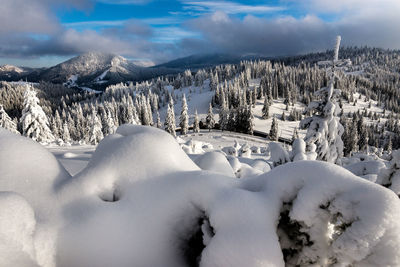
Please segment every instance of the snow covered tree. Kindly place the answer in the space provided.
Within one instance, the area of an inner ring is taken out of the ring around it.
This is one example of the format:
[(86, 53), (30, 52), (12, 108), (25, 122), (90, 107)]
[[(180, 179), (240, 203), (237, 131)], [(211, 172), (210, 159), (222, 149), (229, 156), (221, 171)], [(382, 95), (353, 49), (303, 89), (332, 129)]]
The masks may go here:
[(215, 124), (214, 113), (213, 115), (212, 106), (210, 102), (208, 112), (206, 118), (206, 123), (207, 127), (209, 130), (209, 131), (214, 128)]
[(8, 115), (1, 104), (0, 105), (0, 127), (1, 127), (10, 131), (17, 134), (20, 134), (17, 129), (17, 125), (16, 124)]
[(196, 109), (195, 114), (193, 125), (193, 132), (198, 133), (200, 132), (199, 120), (197, 111)]
[(358, 146), (360, 151), (366, 152), (368, 147), (368, 132), (366, 128), (366, 126), (363, 119), (363, 116), (361, 115), (358, 122), (358, 129), (359, 135)]
[(247, 125), (246, 123), (247, 127), (247, 134), (253, 135), (254, 129), (254, 124), (253, 119), (254, 121), (254, 115), (252, 110), (252, 106), (250, 104), (247, 109)]
[(156, 127), (160, 129), (162, 128), (162, 125), (159, 113), (157, 110), (157, 118)]
[(175, 121), (173, 113), (173, 108), (171, 108), (171, 104), (169, 104), (168, 107), (166, 116), (164, 124), (165, 128), (166, 131), (175, 137), (176, 136), (175, 125)]
[(63, 126), (61, 134), (61, 138), (64, 142), (69, 143), (71, 142), (70, 131), (69, 133), (68, 124), (69, 123), (65, 122), (64, 121)]
[(278, 123), (275, 117), (274, 117), (272, 121), (272, 122), (269, 134), (269, 139), (272, 141), (278, 141)]
[(296, 126), (293, 132), (292, 139), (292, 144), (297, 138), (298, 140), (299, 136), (298, 131)]
[(95, 145), (99, 143), (103, 138), (102, 126), (101, 121), (97, 115), (97, 113), (93, 105), (92, 107), (91, 113), (90, 115), (88, 124), (89, 130), (88, 137), (87, 135), (87, 140), (90, 144)]
[(229, 111), (227, 105), (227, 104), (224, 97), (223, 97), (221, 102), (221, 106), (219, 114), (219, 125), (221, 130), (223, 131), (227, 129), (229, 117)]
[(334, 50), (334, 61), (338, 61), (339, 53), (340, 44), (341, 40), (341, 36), (337, 36)]
[(116, 133), (115, 132), (117, 127), (116, 126), (112, 116), (110, 112), (108, 111), (106, 111), (105, 114), (106, 118), (105, 120), (105, 124), (103, 128), (104, 128), (104, 134), (105, 136)]
[(264, 104), (262, 110), (262, 118), (264, 119), (268, 119), (269, 117), (269, 101), (267, 96), (265, 96), (264, 100)]
[(182, 108), (180, 118), (180, 125), (179, 123), (181, 130), (180, 128), (181, 135), (184, 135), (188, 133), (189, 122), (188, 109), (187, 103), (185, 95), (183, 95), (182, 102)]
[(334, 63), (330, 79), (327, 86), (318, 90), (315, 95), (319, 100), (314, 101), (309, 104), (308, 111), (314, 111), (314, 116), (305, 119), (301, 121), (301, 127), (307, 129), (305, 140), (307, 144), (313, 143), (316, 145), (317, 159), (334, 163), (343, 155), (343, 142), (341, 138), (344, 130), (342, 125), (341, 125), (337, 116), (339, 112), (339, 107), (335, 100), (336, 97), (340, 95), (340, 90), (334, 88), (334, 84), (336, 76), (334, 70)]
[(39, 104), (39, 100), (36, 95), (36, 92), (27, 85), (24, 95), (24, 108), (22, 111), (22, 115), (21, 119), (23, 135), (32, 139), (38, 142), (51, 142), (55, 139), (49, 128), (48, 118)]

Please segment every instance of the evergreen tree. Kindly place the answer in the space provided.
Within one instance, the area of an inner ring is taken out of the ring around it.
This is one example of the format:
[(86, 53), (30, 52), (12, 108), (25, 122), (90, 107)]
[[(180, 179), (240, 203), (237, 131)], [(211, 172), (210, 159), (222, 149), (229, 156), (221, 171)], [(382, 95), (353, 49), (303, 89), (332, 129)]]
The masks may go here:
[(66, 122), (64, 122), (63, 125), (61, 137), (62, 140), (67, 143), (70, 143), (71, 141), (70, 133), (68, 127), (68, 123)]
[(183, 95), (182, 102), (182, 108), (180, 118), (180, 125), (181, 131), (180, 129), (181, 135), (184, 135), (188, 133), (189, 123), (188, 108), (186, 99), (185, 95)]
[(292, 139), (292, 143), (297, 139), (299, 139), (299, 136), (298, 131), (296, 126), (293, 132)]
[(175, 121), (173, 113), (173, 108), (171, 108), (171, 104), (169, 104), (168, 107), (166, 117), (164, 124), (165, 128), (166, 131), (175, 137), (176, 137), (175, 125)]
[(224, 98), (222, 98), (221, 107), (219, 115), (219, 122), (220, 128), (222, 131), (227, 129), (228, 122), (229, 116), (229, 111), (226, 102)]
[(264, 99), (264, 104), (262, 110), (262, 118), (264, 119), (268, 119), (269, 117), (269, 103), (268, 98), (266, 95)]
[(104, 130), (104, 134), (105, 136), (110, 135), (115, 133), (117, 127), (116, 126), (114, 122), (113, 118), (111, 114), (111, 112), (107, 111), (105, 113), (106, 118), (105, 120), (105, 124), (103, 128)]
[(27, 85), (26, 90), (24, 94), (24, 108), (22, 111), (22, 115), (21, 119), (23, 135), (32, 139), (39, 142), (51, 142), (55, 139), (49, 128), (48, 118), (39, 104), (39, 100), (36, 95), (36, 92)]
[(210, 102), (208, 112), (206, 118), (206, 123), (207, 127), (209, 130), (209, 131), (214, 128), (215, 124), (214, 113), (213, 115), (212, 106)]
[(275, 117), (274, 117), (272, 121), (272, 122), (269, 134), (269, 139), (272, 141), (278, 141), (278, 123)]
[(193, 125), (193, 132), (198, 133), (200, 132), (199, 120), (197, 111), (196, 109), (195, 114)]
[(367, 151), (368, 145), (368, 133), (366, 127), (364, 123), (363, 116), (361, 115), (359, 120), (358, 122), (358, 126), (359, 138), (358, 142), (359, 150), (365, 152)]
[(160, 118), (159, 112), (157, 110), (157, 123), (156, 124), (157, 128), (161, 129), (162, 128), (162, 124)]
[(94, 106), (92, 106), (89, 121), (88, 128), (89, 126), (89, 132), (87, 138), (87, 140), (90, 144), (95, 145), (99, 143), (103, 138), (102, 126), (101, 121), (98, 116), (96, 110)]
[(247, 134), (253, 135), (254, 131), (254, 121), (253, 123), (254, 117), (253, 112), (251, 107), (253, 106), (249, 105), (247, 109)]
[(334, 163), (343, 155), (343, 142), (341, 138), (344, 130), (342, 125), (341, 125), (337, 116), (339, 109), (339, 107), (334, 98), (341, 94), (340, 89), (334, 89), (334, 84), (336, 76), (334, 72), (334, 66), (327, 86), (318, 90), (315, 94), (321, 100), (311, 102), (309, 106), (309, 111), (314, 111), (314, 116), (305, 119), (301, 121), (301, 127), (307, 129), (305, 140), (308, 146), (312, 143), (316, 145), (317, 159)]
[(1, 104), (0, 105), (0, 127), (1, 127), (10, 131), (17, 134), (20, 134), (17, 129), (17, 125), (8, 115)]

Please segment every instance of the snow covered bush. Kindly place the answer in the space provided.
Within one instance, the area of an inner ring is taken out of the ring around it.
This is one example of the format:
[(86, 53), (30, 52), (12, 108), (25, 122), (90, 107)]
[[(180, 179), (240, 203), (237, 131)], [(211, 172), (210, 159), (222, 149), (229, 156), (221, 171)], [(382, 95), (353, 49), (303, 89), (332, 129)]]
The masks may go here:
[(381, 172), (380, 172), (376, 182), (390, 189), (394, 192), (400, 197), (400, 150), (396, 150), (392, 152), (392, 158), (389, 164), (388, 168), (382, 168)]
[(398, 254), (400, 247), (400, 227), (398, 222), (400, 214), (400, 203), (396, 200), (396, 196), (384, 188), (359, 178), (342, 168), (332, 164), (314, 161), (300, 161), (293, 163), (289, 163), (275, 168), (271, 171), (252, 180), (244, 180), (242, 187), (258, 193), (265, 198), (264, 203), (269, 203), (265, 208), (274, 219), (269, 225), (277, 225), (277, 232), (284, 259), (286, 266), (303, 266), (307, 265), (322, 266), (334, 265), (339, 266), (396, 266), (400, 264), (400, 258)]

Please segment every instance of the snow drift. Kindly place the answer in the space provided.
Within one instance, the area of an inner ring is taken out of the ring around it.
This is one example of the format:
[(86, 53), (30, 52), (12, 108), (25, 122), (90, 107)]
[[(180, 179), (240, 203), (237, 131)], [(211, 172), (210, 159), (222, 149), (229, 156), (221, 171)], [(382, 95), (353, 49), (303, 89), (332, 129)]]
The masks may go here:
[[(400, 204), (396, 194), (385, 188), (367, 181), (336, 165), (314, 161), (300, 161), (283, 165), (263, 174), (242, 179), (226, 176), (218, 172), (228, 173), (229, 165), (222, 154), (208, 154), (198, 161), (199, 165), (212, 171), (201, 170), (184, 152), (172, 136), (161, 130), (143, 126), (126, 125), (119, 128), (116, 134), (106, 137), (99, 145), (86, 169), (71, 178), (52, 155), (36, 143), (0, 130), (0, 191), (13, 191), (0, 194), (0, 263), (9, 266), (77, 267), (130, 266), (244, 266), (344, 265), (368, 266), (399, 265), (400, 233)], [(223, 162), (225, 168), (219, 169), (213, 161)], [(259, 162), (258, 170), (267, 168)]]

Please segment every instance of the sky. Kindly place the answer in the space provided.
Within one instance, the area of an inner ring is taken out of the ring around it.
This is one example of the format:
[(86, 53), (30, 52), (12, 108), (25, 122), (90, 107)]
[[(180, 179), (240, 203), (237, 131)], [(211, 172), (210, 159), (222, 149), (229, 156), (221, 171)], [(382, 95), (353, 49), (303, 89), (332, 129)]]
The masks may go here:
[(329, 49), (333, 46), (336, 35), (342, 35), (342, 46), (370, 46), (394, 49), (400, 48), (400, 0), (263, 0), (233, 1), (163, 0), (159, 1), (151, 0), (0, 0), (0, 64), (8, 64), (33, 67), (46, 67), (54, 65), (85, 52), (101, 52), (118, 54), (143, 65), (154, 65), (178, 58), (195, 54), (221, 53), (238, 55), (253, 54), (268, 56), (278, 56), (293, 55)]

